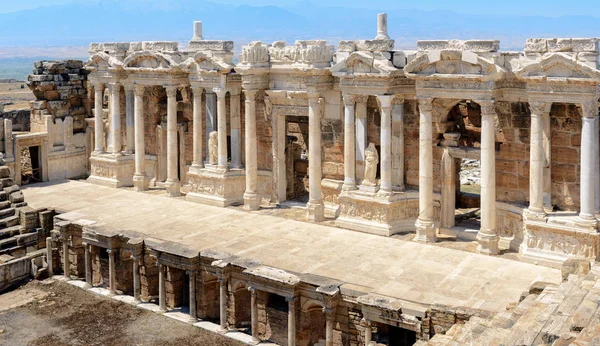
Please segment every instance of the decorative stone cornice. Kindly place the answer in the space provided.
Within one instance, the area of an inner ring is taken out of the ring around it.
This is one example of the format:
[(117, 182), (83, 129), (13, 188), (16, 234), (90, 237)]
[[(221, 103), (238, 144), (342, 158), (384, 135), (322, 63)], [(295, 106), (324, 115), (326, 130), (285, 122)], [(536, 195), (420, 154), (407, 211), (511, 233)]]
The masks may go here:
[(552, 81), (561, 84), (583, 83), (588, 82), (597, 84), (600, 83), (600, 70), (591, 67), (571, 56), (565, 53), (556, 53), (545, 54), (542, 59), (514, 71), (515, 76), (519, 79), (526, 81), (535, 83)]
[(262, 45), (261, 41), (253, 41), (247, 46), (242, 47), (242, 53), (239, 58), (240, 65), (247, 65), (253, 67), (268, 67), (269, 63), (269, 51), (268, 46)]
[(483, 57), (472, 51), (452, 50), (437, 50), (435, 51), (424, 51), (418, 52), (416, 58), (408, 62), (404, 68), (405, 75), (409, 78), (431, 80), (463, 80), (478, 83), (492, 81), (498, 81), (504, 79), (506, 70), (493, 61)]
[(419, 51), (438, 50), (450, 50), (471, 51), (479, 53), (498, 52), (500, 44), (498, 40), (465, 40), (467, 41), (459, 40), (422, 40), (417, 42), (417, 48)]

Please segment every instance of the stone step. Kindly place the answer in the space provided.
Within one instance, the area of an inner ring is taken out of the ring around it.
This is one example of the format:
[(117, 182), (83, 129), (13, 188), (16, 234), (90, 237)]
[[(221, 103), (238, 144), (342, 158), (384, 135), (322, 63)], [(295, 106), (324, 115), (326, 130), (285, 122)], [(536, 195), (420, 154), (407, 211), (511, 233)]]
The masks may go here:
[(536, 301), (519, 319), (512, 327), (510, 335), (507, 339), (507, 344), (512, 345), (532, 345), (539, 332), (551, 316), (554, 311), (558, 308), (558, 304), (554, 303), (548, 304)]
[(0, 249), (6, 249), (14, 247), (18, 246), (17, 245), (17, 240), (15, 237), (12, 237), (8, 238), (0, 240)]
[(38, 242), (38, 234), (36, 233), (27, 233), (25, 234), (20, 234), (13, 237), (17, 240), (17, 245), (22, 246), (33, 246), (37, 244)]
[(17, 211), (13, 208), (5, 208), (7, 209), (0, 210), (0, 219), (3, 219), (7, 217), (15, 215), (15, 211)]
[(1, 210), (5, 209), (10, 208), (12, 203), (9, 201), (0, 201), (0, 210)]
[(0, 229), (13, 226), (18, 225), (20, 221), (20, 219), (18, 215), (13, 215), (0, 220)]
[(17, 226), (13, 226), (3, 229), (0, 230), (0, 240), (5, 239), (16, 236), (16, 235), (21, 234), (25, 232), (25, 227), (24, 227), (20, 225), (15, 225)]

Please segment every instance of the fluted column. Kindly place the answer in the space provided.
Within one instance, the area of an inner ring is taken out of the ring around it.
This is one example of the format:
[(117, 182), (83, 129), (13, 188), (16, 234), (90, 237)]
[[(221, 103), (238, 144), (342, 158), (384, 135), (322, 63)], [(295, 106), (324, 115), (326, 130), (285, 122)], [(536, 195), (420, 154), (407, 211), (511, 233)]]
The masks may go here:
[(217, 97), (215, 93), (211, 90), (206, 90), (205, 96), (206, 106), (206, 116), (205, 139), (205, 145), (206, 151), (205, 162), (210, 162), (210, 155), (208, 143), (210, 133), (217, 129), (217, 111), (216, 107), (217, 101)]
[(107, 251), (109, 259), (109, 286), (110, 294), (116, 294), (116, 275), (115, 250), (113, 249), (108, 249), (105, 251)]
[(100, 154), (104, 152), (104, 137), (103, 114), (103, 104), (104, 84), (100, 83), (94, 84), (95, 100), (95, 106), (94, 110), (95, 122), (94, 126), (95, 140), (95, 153)]
[(550, 110), (551, 103), (541, 102), (529, 102), (529, 107), (531, 112), (530, 149), (530, 180), (529, 178), (530, 201), (528, 211), (528, 218), (541, 219), (545, 218), (546, 214), (543, 207), (544, 179), (545, 153), (543, 143), (543, 118)]
[(175, 86), (167, 86), (165, 89), (168, 97), (167, 102), (167, 175), (166, 186), (167, 194), (172, 197), (180, 196), (180, 185), (178, 175), (178, 151), (177, 128), (177, 102), (176, 97), (178, 88)]
[(319, 222), (324, 220), (324, 204), (322, 200), (321, 182), (322, 178), (322, 154), (321, 142), (322, 144), (321, 131), (322, 101), (318, 92), (309, 92), (309, 154), (309, 201), (307, 204), (307, 215), (308, 221), (315, 222)]
[(496, 229), (496, 179), (495, 156), (495, 122), (496, 114), (494, 101), (480, 101), (481, 109), (482, 124), (481, 131), (481, 194), (480, 198), (481, 202), (481, 227), (477, 235), (478, 245), (477, 250), (481, 253), (489, 255), (499, 254), (498, 243), (499, 238)]
[(121, 154), (121, 127), (120, 104), (120, 93), (121, 87), (120, 83), (114, 83), (109, 83), (109, 91), (111, 99), (111, 124), (110, 128), (111, 132), (111, 138), (110, 149), (113, 154)]
[(257, 296), (256, 289), (252, 287), (248, 287), (251, 294), (251, 327), (252, 343), (257, 344), (261, 341), (260, 340), (258, 330), (258, 317)]
[(391, 101), (395, 97), (391, 95), (377, 95), (381, 112), (380, 143), (381, 158), (380, 163), (380, 187), (379, 194), (386, 195), (390, 195), (392, 191), (392, 111)]
[(125, 84), (124, 86), (126, 98), (126, 154), (133, 154), (135, 146), (134, 121), (134, 86), (131, 84)]
[(242, 167), (241, 160), (241, 128), (240, 105), (240, 98), (239, 89), (233, 93), (230, 93), (230, 131), (231, 153), (231, 167), (238, 169)]
[(168, 311), (167, 310), (166, 305), (166, 297), (165, 276), (165, 266), (159, 262), (158, 264), (159, 276), (159, 311), (164, 312)]
[(325, 315), (326, 324), (325, 341), (325, 346), (333, 346), (333, 329), (335, 317), (335, 309), (329, 308), (323, 308), (323, 311)]
[(202, 116), (202, 94), (204, 89), (200, 87), (192, 87), (193, 97), (193, 156), (192, 167), (196, 168), (200, 168), (204, 167), (204, 162), (202, 154), (203, 150), (203, 142), (202, 127), (203, 123)]
[(227, 291), (226, 287), (227, 283), (226, 278), (222, 276), (219, 276), (218, 281), (219, 281), (220, 295), (220, 332), (225, 334), (228, 330), (227, 325)]
[(70, 268), (69, 247), (69, 237), (67, 234), (63, 234), (62, 238), (63, 240), (63, 267), (64, 275), (68, 280), (70, 277)]
[(428, 98), (419, 99), (419, 111), (420, 115), (419, 130), (419, 215), (416, 224), (416, 234), (415, 241), (424, 242), (436, 242), (436, 233), (435, 224), (433, 218), (433, 174), (432, 151), (432, 112), (433, 108), (432, 99)]
[(364, 169), (365, 151), (367, 147), (367, 104), (368, 96), (366, 95), (355, 96), (356, 105), (355, 106), (355, 118), (356, 124), (355, 129), (356, 133), (355, 140), (356, 159), (355, 163), (356, 169), (355, 173), (357, 181), (362, 181), (364, 178)]
[(91, 255), (91, 245), (86, 242), (83, 242), (82, 244), (84, 248), (85, 272), (85, 281), (87, 286), (90, 287), (92, 286), (92, 276)]
[(140, 298), (140, 283), (139, 262), (139, 255), (135, 254), (132, 254), (133, 268), (133, 291), (134, 299), (135, 303), (139, 303), (141, 301)]
[(245, 156), (246, 188), (244, 195), (244, 207), (248, 210), (258, 210), (260, 207), (260, 198), (258, 194), (258, 177), (257, 160), (258, 158), (257, 149), (256, 104), (257, 90), (244, 90), (245, 96)]
[(286, 301), (288, 302), (288, 346), (296, 346), (296, 305), (295, 307), (296, 297), (286, 297)]
[(135, 191), (144, 191), (148, 189), (145, 168), (145, 133), (143, 105), (143, 97), (145, 89), (145, 86), (141, 85), (134, 85), (134, 113), (135, 119), (134, 123), (135, 145), (135, 173), (133, 178), (134, 188)]
[(217, 113), (218, 151), (218, 163), (217, 167), (222, 170), (228, 170), (227, 140), (226, 103), (226, 98), (227, 90), (222, 88), (215, 88), (213, 89), (217, 97)]
[(595, 158), (599, 153), (594, 151), (598, 144), (598, 133), (595, 129), (595, 124), (598, 113), (598, 102), (596, 100), (589, 102), (582, 103), (582, 109), (583, 115), (582, 122), (581, 145), (581, 157), (580, 168), (581, 172), (580, 183), (580, 211), (578, 221), (580, 225), (592, 228), (597, 228), (597, 222), (594, 215), (596, 207), (595, 199), (597, 180), (595, 165), (596, 160)]
[(404, 99), (399, 97), (395, 97), (392, 102), (392, 182), (392, 187), (394, 191), (403, 191), (405, 187), (404, 186)]
[(344, 109), (344, 171), (345, 175), (342, 190), (353, 190), (357, 189), (356, 182), (356, 148), (355, 117), (355, 98), (351, 95), (343, 95)]
[(196, 271), (188, 270), (187, 274), (189, 278), (189, 306), (190, 322), (194, 323), (197, 319), (197, 315), (196, 292)]

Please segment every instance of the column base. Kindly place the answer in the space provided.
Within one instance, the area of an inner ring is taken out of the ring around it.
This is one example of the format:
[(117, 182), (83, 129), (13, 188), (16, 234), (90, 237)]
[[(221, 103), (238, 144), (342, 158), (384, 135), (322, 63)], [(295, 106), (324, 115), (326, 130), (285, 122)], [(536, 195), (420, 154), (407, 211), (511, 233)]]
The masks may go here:
[(134, 298), (133, 303), (135, 305), (140, 304), (143, 302), (138, 298)]
[(524, 215), (527, 220), (544, 221), (548, 220), (547, 219), (547, 214), (542, 210), (535, 210), (527, 209), (525, 210), (524, 211)]
[(180, 183), (178, 182), (172, 182), (166, 181), (165, 184), (167, 195), (171, 197), (177, 197), (181, 196), (180, 185)]
[(306, 206), (307, 212), (307, 220), (310, 222), (320, 222), (325, 220), (324, 209), (324, 205), (322, 201), (309, 201)]
[(252, 193), (244, 193), (244, 209), (246, 210), (250, 210), (254, 211), (260, 209), (261, 200), (258, 194)]
[(495, 231), (481, 228), (476, 238), (478, 242), (477, 251), (478, 253), (486, 255), (495, 255), (499, 254), (499, 248), (498, 244), (499, 242), (499, 238)]
[(226, 328), (220, 327), (217, 332), (221, 334), (225, 334), (228, 333), (229, 330)]
[(190, 316), (188, 320), (188, 323), (193, 324), (197, 322), (198, 320), (199, 319)]
[(358, 188), (355, 182), (344, 182), (342, 186), (342, 191), (350, 191), (357, 190)]
[(253, 336), (250, 342), (250, 344), (255, 345), (256, 345), (260, 344), (261, 340), (258, 339), (254, 337)]
[(165, 308), (160, 308), (159, 306), (158, 312), (161, 313), (166, 313), (168, 310)]
[(148, 183), (149, 183), (145, 175), (134, 175), (133, 179), (134, 191), (144, 191), (148, 190)]
[(436, 233), (436, 225), (434, 221), (423, 220), (417, 219), (415, 224), (416, 230), (416, 235), (413, 241), (424, 243), (431, 243), (436, 242), (437, 238)]
[(597, 230), (598, 228), (598, 220), (593, 216), (589, 216), (581, 215), (581, 214), (575, 219), (575, 224), (580, 227), (583, 228), (591, 230)]

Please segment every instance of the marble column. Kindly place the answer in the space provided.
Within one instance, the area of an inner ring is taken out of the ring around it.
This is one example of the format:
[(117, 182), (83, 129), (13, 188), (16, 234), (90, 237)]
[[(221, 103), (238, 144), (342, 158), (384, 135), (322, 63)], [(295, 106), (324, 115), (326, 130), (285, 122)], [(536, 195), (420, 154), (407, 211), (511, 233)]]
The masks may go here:
[(367, 95), (355, 96), (356, 105), (355, 108), (355, 116), (356, 124), (355, 128), (356, 132), (355, 142), (356, 156), (355, 167), (356, 165), (356, 177), (357, 181), (362, 181), (364, 178), (364, 167), (365, 151), (367, 147), (367, 108), (366, 104), (368, 99)]
[(217, 167), (222, 170), (228, 170), (227, 129), (227, 124), (226, 117), (227, 119), (226, 98), (227, 90), (223, 88), (214, 88), (213, 90), (217, 96), (217, 112), (218, 152), (218, 163)]
[(49, 278), (52, 278), (54, 274), (53, 269), (54, 269), (53, 264), (53, 252), (52, 241), (52, 237), (47, 237), (46, 240), (46, 258), (48, 274)]
[(546, 216), (544, 209), (543, 197), (544, 189), (544, 180), (545, 152), (543, 144), (543, 118), (549, 111), (551, 103), (541, 102), (529, 102), (529, 107), (531, 112), (530, 149), (530, 179), (529, 183), (530, 201), (527, 214), (529, 218), (540, 219), (544, 219)]
[(225, 334), (228, 330), (227, 323), (227, 282), (224, 277), (220, 276), (218, 279), (219, 283), (220, 293), (220, 332)]
[(244, 195), (244, 207), (248, 210), (258, 210), (260, 207), (260, 198), (258, 194), (258, 176), (257, 161), (258, 157), (256, 115), (256, 99), (258, 91), (256, 90), (244, 90), (245, 96), (245, 169), (246, 189)]
[[(594, 192), (595, 198), (594, 197), (595, 204), (594, 214), (598, 219), (600, 216), (600, 153), (600, 144), (597, 139), (594, 143), (594, 152), (597, 153), (594, 157), (594, 167), (595, 173), (594, 171), (595, 180), (594, 178), (595, 186)], [(600, 118), (595, 116), (594, 129), (594, 133), (598, 135), (600, 128)]]
[(148, 187), (145, 169), (145, 134), (143, 104), (143, 97), (145, 89), (145, 85), (134, 85), (134, 113), (135, 119), (134, 123), (135, 145), (135, 173), (133, 179), (134, 191), (145, 191)]
[(404, 184), (404, 99), (396, 96), (392, 101), (392, 189), (395, 191), (404, 191), (405, 187)]
[(372, 339), (372, 335), (371, 322), (365, 319), (363, 319), (365, 327), (365, 345), (367, 346), (371, 343)]
[(240, 96), (239, 90), (232, 93), (230, 93), (230, 131), (231, 153), (231, 167), (239, 170), (242, 166), (241, 161), (241, 128), (240, 105)]
[(103, 102), (104, 84), (100, 83), (94, 83), (95, 99), (95, 106), (94, 110), (95, 122), (94, 126), (95, 142), (95, 153), (100, 154), (104, 152), (104, 137), (103, 114)]
[(139, 261), (139, 255), (135, 254), (132, 254), (133, 268), (133, 289), (134, 301), (135, 303), (139, 303), (141, 302), (140, 295), (140, 289), (141, 291), (140, 282)]
[(323, 308), (323, 311), (325, 315), (326, 323), (325, 344), (325, 346), (333, 346), (333, 330), (335, 315), (335, 309), (329, 308)]
[(551, 154), (551, 136), (552, 136), (550, 115), (549, 114), (550, 110), (542, 115), (543, 139), (543, 146), (545, 155), (544, 157), (543, 182), (543, 208), (546, 213), (552, 212), (553, 208), (552, 201), (552, 191), (551, 168), (551, 161), (552, 163)]
[(260, 341), (258, 330), (258, 318), (257, 297), (257, 293), (255, 288), (249, 286), (249, 290), (251, 294), (251, 324), (252, 344), (258, 344)]
[(177, 122), (177, 102), (176, 97), (178, 88), (174, 85), (165, 87), (168, 99), (167, 100), (167, 179), (165, 184), (168, 196), (176, 197), (181, 195), (180, 190), (180, 185), (178, 175), (178, 145)]
[(70, 279), (70, 268), (69, 247), (69, 236), (65, 234), (62, 238), (63, 242), (63, 266), (64, 276), (68, 279)]
[(131, 84), (126, 84), (124, 85), (126, 100), (126, 154), (133, 154), (135, 146), (134, 111), (134, 86)]
[(495, 138), (495, 122), (496, 114), (494, 101), (480, 101), (482, 122), (481, 133), (481, 193), (480, 197), (481, 205), (481, 226), (477, 236), (478, 243), (477, 250), (481, 254), (494, 255), (499, 253), (498, 242), (499, 238), (496, 229), (496, 191)]
[(391, 153), (392, 145), (392, 107), (391, 102), (394, 97), (393, 95), (378, 95), (377, 98), (378, 98), (381, 114), (380, 141), (380, 186), (379, 195), (392, 195), (392, 151)]
[(419, 100), (419, 111), (420, 115), (419, 130), (419, 215), (416, 224), (416, 234), (415, 241), (424, 242), (436, 242), (436, 229), (433, 212), (433, 178), (432, 147), (432, 114), (433, 106), (431, 98), (423, 98)]
[(203, 142), (202, 127), (203, 123), (202, 114), (202, 94), (204, 89), (200, 87), (192, 87), (193, 97), (193, 156), (192, 167), (198, 169), (204, 167), (204, 163), (202, 154), (203, 148)]
[(197, 321), (197, 314), (196, 291), (196, 271), (192, 270), (187, 270), (187, 274), (189, 278), (189, 306), (190, 322), (193, 323)]
[(296, 300), (296, 297), (286, 297), (286, 301), (288, 302), (288, 346), (296, 346), (296, 308), (295, 304)]
[(344, 109), (344, 174), (345, 172), (344, 182), (342, 188), (344, 190), (353, 190), (357, 189), (356, 182), (356, 148), (355, 117), (355, 99), (353, 95), (343, 95)]
[(109, 90), (111, 101), (111, 124), (110, 128), (111, 132), (111, 138), (110, 149), (113, 154), (121, 154), (121, 127), (120, 104), (120, 97), (121, 83), (109, 83)]
[(89, 287), (93, 286), (92, 277), (91, 253), (91, 245), (86, 242), (83, 242), (82, 244), (84, 248), (85, 270), (85, 281), (87, 286)]
[(111, 295), (117, 294), (116, 293), (116, 273), (115, 252), (117, 252), (113, 249), (108, 249), (105, 251), (107, 251), (109, 259), (109, 290)]
[(206, 109), (206, 117), (205, 138), (205, 142), (204, 142), (206, 150), (205, 162), (210, 162), (209, 154), (210, 155), (208, 148), (209, 134), (217, 129), (217, 111), (216, 107), (217, 101), (217, 97), (215, 93), (206, 89), (205, 97)]
[(309, 201), (307, 204), (307, 217), (309, 222), (319, 222), (325, 220), (324, 211), (324, 204), (322, 200), (321, 179), (322, 181), (322, 166), (321, 127), (322, 105), (323, 101), (319, 94), (315, 92), (309, 92), (308, 96), (309, 98), (309, 146), (308, 150), (309, 160)]
[(598, 156), (598, 152), (593, 152), (598, 145), (599, 135), (595, 128), (595, 124), (598, 113), (598, 103), (595, 99), (594, 101), (582, 103), (582, 110), (583, 114), (582, 121), (581, 144), (580, 181), (580, 211), (578, 219), (578, 224), (592, 228), (597, 228), (597, 222), (594, 215), (596, 207), (595, 197), (597, 180), (595, 164), (596, 160), (594, 156)]
[(165, 279), (166, 281), (165, 274), (165, 266), (159, 262), (158, 264), (159, 278), (159, 311), (161, 312), (165, 312), (167, 311), (166, 304), (166, 290), (165, 283), (166, 285)]

